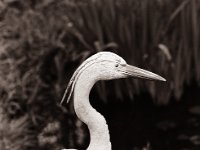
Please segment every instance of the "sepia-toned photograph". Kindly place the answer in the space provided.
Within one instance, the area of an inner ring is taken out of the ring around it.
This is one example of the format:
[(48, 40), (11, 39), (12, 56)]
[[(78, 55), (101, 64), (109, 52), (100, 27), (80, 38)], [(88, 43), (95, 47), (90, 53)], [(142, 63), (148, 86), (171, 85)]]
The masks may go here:
[(0, 150), (200, 150), (200, 0), (0, 0)]

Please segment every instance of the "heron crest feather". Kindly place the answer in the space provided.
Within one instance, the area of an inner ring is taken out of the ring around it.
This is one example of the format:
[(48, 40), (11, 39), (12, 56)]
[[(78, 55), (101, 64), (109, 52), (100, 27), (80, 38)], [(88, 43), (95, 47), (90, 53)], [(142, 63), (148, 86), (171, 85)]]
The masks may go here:
[(86, 68), (95, 63), (95, 60), (99, 58), (101, 55), (101, 53), (96, 53), (98, 54), (91, 56), (93, 57), (90, 57), (83, 62), (76, 70), (72, 76), (68, 84), (64, 94), (60, 103), (61, 104), (63, 103), (66, 97), (67, 97), (67, 102), (68, 104), (73, 93), (75, 85), (80, 75)]

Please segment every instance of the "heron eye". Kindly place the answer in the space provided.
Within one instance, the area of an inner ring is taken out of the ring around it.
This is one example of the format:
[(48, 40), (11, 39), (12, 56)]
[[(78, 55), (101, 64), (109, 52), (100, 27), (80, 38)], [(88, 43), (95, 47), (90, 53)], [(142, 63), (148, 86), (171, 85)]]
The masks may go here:
[(116, 64), (115, 67), (118, 67), (119, 65), (120, 64)]

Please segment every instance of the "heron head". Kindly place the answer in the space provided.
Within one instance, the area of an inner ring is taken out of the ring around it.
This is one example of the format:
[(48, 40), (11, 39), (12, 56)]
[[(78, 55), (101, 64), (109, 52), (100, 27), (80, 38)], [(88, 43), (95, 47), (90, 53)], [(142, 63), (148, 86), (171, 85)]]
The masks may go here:
[(62, 103), (65, 97), (69, 90), (68, 102), (73, 90), (74, 86), (81, 74), (86, 73), (91, 79), (100, 80), (108, 80), (115, 79), (132, 77), (137, 78), (141, 78), (151, 80), (155, 80), (166, 81), (164, 78), (156, 74), (146, 70), (127, 64), (125, 60), (121, 57), (111, 52), (99, 52), (85, 60), (78, 68), (74, 73), (69, 83), (62, 100), (61, 103)]
[[(134, 77), (135, 78), (141, 78), (151, 80), (155, 80), (166, 81), (164, 78), (156, 74), (146, 70), (127, 64), (125, 60), (121, 57), (114, 53), (110, 52), (100, 52), (90, 57), (87, 61), (89, 60), (91, 63), (90, 65), (86, 66), (85, 65), (85, 70), (89, 70), (87, 71), (90, 72), (90, 76), (93, 77), (98, 80), (108, 80), (122, 78)], [(92, 71), (92, 75), (91, 73)]]

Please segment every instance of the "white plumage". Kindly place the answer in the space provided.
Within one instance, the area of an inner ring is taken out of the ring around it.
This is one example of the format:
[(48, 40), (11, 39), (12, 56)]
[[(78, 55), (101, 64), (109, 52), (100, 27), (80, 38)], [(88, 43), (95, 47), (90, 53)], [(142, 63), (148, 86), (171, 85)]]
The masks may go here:
[[(79, 119), (85, 123), (88, 127), (90, 134), (90, 143), (87, 150), (111, 150), (111, 146), (109, 132), (106, 122), (105, 118), (99, 113), (90, 105), (89, 98), (90, 91), (93, 86), (97, 81), (102, 80), (109, 80), (113, 79), (133, 77), (138, 78), (142, 78), (151, 80), (155, 80), (166, 81), (165, 79), (158, 75), (148, 71), (132, 66), (127, 64), (125, 60), (119, 56), (111, 52), (100, 52), (90, 57), (82, 63), (74, 73), (72, 77), (64, 94), (63, 98), (61, 102), (62, 104), (67, 94), (68, 96), (67, 102), (69, 101), (72, 94), (74, 91), (74, 108), (77, 115)], [(65, 150), (76, 150), (74, 149), (62, 149)]]

